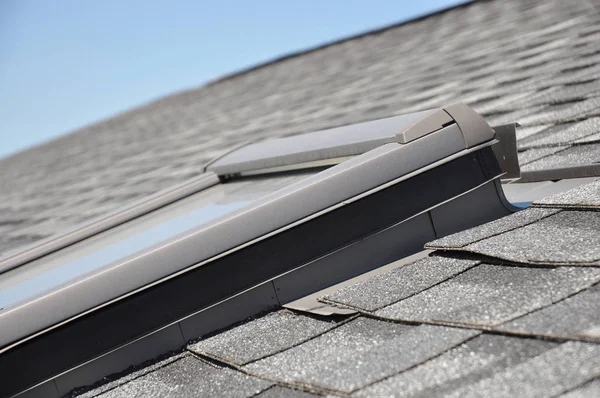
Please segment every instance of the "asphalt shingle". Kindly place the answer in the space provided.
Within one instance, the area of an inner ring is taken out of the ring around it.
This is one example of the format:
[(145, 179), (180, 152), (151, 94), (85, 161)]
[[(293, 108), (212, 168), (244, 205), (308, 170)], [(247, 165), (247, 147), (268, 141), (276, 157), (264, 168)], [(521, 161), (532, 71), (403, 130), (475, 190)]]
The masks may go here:
[(600, 265), (600, 212), (572, 211), (564, 210), (560, 212), (523, 227), (467, 245), (463, 250), (503, 260), (521, 263), (548, 265)]
[(317, 397), (317, 395), (307, 392), (288, 388), (276, 385), (271, 387), (255, 396), (253, 397), (260, 398), (306, 398)]
[(374, 312), (375, 315), (387, 319), (418, 322), (438, 322), (485, 326), (497, 325), (554, 303), (586, 288), (600, 280), (600, 269), (579, 267), (539, 268), (515, 267), (481, 264), (447, 281), (416, 295)]
[(562, 398), (595, 398), (600, 396), (600, 378), (586, 384), (585, 385), (560, 396)]
[(576, 120), (581, 120), (596, 115), (600, 106), (600, 98), (594, 97), (588, 99), (571, 103), (556, 105), (552, 105), (538, 112), (520, 118), (519, 123), (525, 126), (553, 123), (561, 123)]
[(594, 340), (600, 342), (600, 301), (600, 284), (594, 286), (550, 306), (516, 319), (498, 327), (498, 330), (530, 335)]
[(103, 393), (116, 388), (133, 380), (152, 372), (178, 360), (183, 358), (187, 355), (183, 352), (182, 354), (174, 355), (137, 370), (129, 373), (118, 378), (104, 383), (90, 390), (85, 388), (85, 392), (79, 393), (75, 390), (69, 395), (84, 398), (88, 398), (95, 397)]
[(515, 338), (498, 335), (481, 335), (441, 355), (405, 372), (396, 375), (358, 391), (355, 395), (362, 396), (435, 397), (446, 396), (462, 386), (469, 385), (488, 377), (506, 368), (526, 361), (558, 345), (559, 344), (540, 340)]
[(320, 388), (331, 391), (350, 392), (387, 377), (425, 361), (479, 334), (478, 331), (437, 326), (408, 326), (370, 319), (360, 317), (312, 340), (283, 352), (245, 366), (245, 371), (271, 379)]
[(600, 162), (600, 144), (594, 143), (589, 144), (573, 146), (566, 149), (532, 162), (528, 163), (521, 167), (521, 170), (525, 172), (530, 171), (571, 167), (595, 164)]
[(346, 287), (324, 297), (323, 302), (338, 304), (361, 310), (374, 311), (418, 293), (430, 287), (465, 271), (478, 264), (478, 261), (452, 259), (441, 257), (428, 257), (373, 277), (357, 284)]
[(238, 365), (243, 365), (289, 348), (325, 332), (337, 326), (336, 321), (321, 320), (306, 316), (296, 314), (288, 310), (281, 310), (261, 317), (224, 332), (200, 341), (187, 347), (190, 351), (215, 358), (228, 363)]
[(568, 125), (556, 131), (545, 131), (535, 135), (528, 141), (526, 145), (520, 145), (520, 148), (527, 147), (554, 146), (559, 146), (566, 145), (583, 138), (600, 132), (600, 118), (594, 117), (574, 124)]
[(600, 375), (600, 345), (577, 342), (567, 342), (553, 349), (547, 351), (527, 361), (517, 364), (476, 383), (462, 387), (448, 396), (453, 397), (513, 397), (517, 396), (538, 397), (545, 397), (552, 396), (566, 392)]
[(554, 147), (550, 147), (534, 148), (518, 152), (518, 159), (520, 167), (523, 169), (525, 165), (529, 164), (536, 161), (549, 156), (553, 155), (569, 148), (568, 146), (558, 146)]
[(240, 372), (225, 368), (220, 368), (201, 361), (190, 355), (188, 355), (167, 365), (103, 393), (99, 396), (103, 398), (116, 398), (125, 397), (129, 398), (154, 396), (167, 397), (251, 397), (270, 387), (273, 383), (246, 375)]
[(479, 226), (444, 237), (431, 242), (426, 245), (427, 248), (438, 249), (450, 249), (461, 248), (470, 244), (528, 225), (557, 213), (560, 210), (552, 209), (529, 208), (524, 210)]
[(533, 206), (546, 207), (569, 208), (582, 209), (596, 209), (600, 208), (600, 179), (588, 184), (535, 201)]

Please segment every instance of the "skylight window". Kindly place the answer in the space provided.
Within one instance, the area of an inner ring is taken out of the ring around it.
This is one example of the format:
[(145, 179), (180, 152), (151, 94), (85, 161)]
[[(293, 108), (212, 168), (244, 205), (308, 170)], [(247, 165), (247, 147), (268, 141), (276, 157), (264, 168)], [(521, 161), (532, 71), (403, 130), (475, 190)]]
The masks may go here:
[(310, 173), (297, 173), (289, 175), (282, 175), (265, 178), (243, 179), (213, 186), (154, 212), (104, 232), (94, 237), (7, 272), (0, 279), (0, 311), (9, 311), (27, 300), (31, 300), (63, 285), (89, 276), (95, 272), (101, 271), (115, 262), (152, 248), (161, 242), (201, 227), (240, 208), (248, 205), (259, 198), (305, 177)]
[[(253, 144), (214, 161), (206, 170), (216, 183), (196, 193), (173, 197), (172, 203), (145, 215), (88, 226), (69, 245), (69, 239), (0, 261), (0, 338), (0, 364), (5, 382), (0, 384), (0, 396), (26, 391), (54, 378), (61, 386), (76, 386), (72, 376), (98, 358), (108, 358), (124, 346), (139, 343), (174, 324), (182, 330), (178, 338), (193, 338), (193, 324), (211, 325), (210, 312), (235, 300), (255, 300), (264, 304), (233, 306), (232, 320), (244, 318), (266, 308), (274, 300), (281, 305), (421, 250), (425, 242), (508, 214), (516, 209), (505, 200), (499, 181), (504, 174), (491, 147), (497, 143), (495, 132), (473, 111), (460, 103), (444, 108), (293, 137)], [(265, 287), (265, 300), (248, 295)], [(113, 372), (132, 364), (111, 362)]]

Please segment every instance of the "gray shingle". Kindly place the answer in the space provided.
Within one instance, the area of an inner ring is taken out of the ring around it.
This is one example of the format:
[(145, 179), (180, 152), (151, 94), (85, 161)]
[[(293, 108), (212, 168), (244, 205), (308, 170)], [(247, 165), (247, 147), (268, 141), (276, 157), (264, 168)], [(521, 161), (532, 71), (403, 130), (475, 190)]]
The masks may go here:
[(560, 398), (597, 398), (600, 394), (600, 379), (596, 379), (580, 387), (560, 396)]
[(583, 138), (577, 139), (572, 142), (575, 144), (585, 144), (596, 143), (600, 142), (600, 133), (596, 133), (596, 134), (589, 135)]
[(571, 167), (588, 165), (600, 162), (600, 144), (588, 144), (586, 145), (581, 145), (573, 146), (564, 150), (525, 165), (520, 169), (523, 171), (533, 171), (538, 170)]
[(537, 268), (515, 267), (481, 264), (445, 282), (423, 292), (377, 311), (374, 314), (387, 319), (422, 322), (439, 322), (486, 326), (497, 325), (551, 304), (586, 288), (600, 280), (600, 269), (573, 267), (547, 268)]
[(245, 366), (246, 371), (272, 379), (346, 392), (351, 391), (387, 377), (427, 360), (477, 335), (479, 331), (425, 325), (421, 326), (410, 326), (390, 323), (361, 317), (327, 333), (294, 348)]
[(69, 396), (75, 396), (83, 398), (88, 398), (95, 397), (105, 392), (113, 389), (130, 381), (145, 375), (181, 359), (187, 355), (186, 353), (175, 355), (172, 356), (122, 376), (114, 380), (111, 380), (95, 388), (83, 393), (66, 394)]
[(520, 146), (524, 139), (529, 138), (527, 137), (533, 136), (540, 132), (544, 131), (550, 127), (549, 125), (537, 125), (539, 126), (519, 127), (516, 130), (516, 136), (518, 141), (518, 145)]
[[(518, 103), (521, 105), (558, 104), (586, 99), (587, 97), (599, 95), (600, 89), (600, 80), (595, 79), (591, 81), (565, 86), (553, 87), (525, 98)], [(581, 60), (585, 63), (593, 64), (596, 61), (593, 59), (586, 60)]]
[(570, 147), (564, 146), (559, 146), (555, 147), (534, 148), (518, 152), (518, 157), (519, 163), (522, 169), (524, 168), (523, 166), (546, 157), (560, 152), (569, 148)]
[(585, 209), (589, 208), (594, 209), (600, 208), (600, 179), (588, 184), (538, 200), (534, 202), (534, 206), (552, 207)]
[(519, 127), (517, 130), (522, 129), (539, 129), (535, 134), (531, 134), (526, 137), (519, 139), (517, 144), (520, 151), (522, 150), (536, 147), (535, 142), (539, 140), (553, 135), (558, 134), (570, 128), (577, 123), (575, 122), (570, 122), (566, 123), (551, 125), (541, 125), (546, 127), (544, 129), (540, 126)]
[[(571, 125), (565, 126), (565, 128), (552, 132), (547, 132), (545, 131), (535, 135), (528, 141), (526, 147), (547, 146), (560, 146), (569, 144), (577, 140), (600, 132), (600, 118), (595, 117)], [(525, 147), (524, 145), (520, 145), (520, 147)]]
[(600, 212), (572, 211), (564, 210), (556, 214), (540, 220), (532, 224), (474, 243), (463, 248), (464, 250), (504, 260), (523, 263), (554, 265), (558, 264), (581, 265), (600, 265)]
[(478, 261), (452, 259), (441, 257), (429, 257), (424, 259), (405, 265), (383, 274), (375, 276), (365, 281), (346, 287), (324, 297), (325, 302), (343, 305), (362, 310), (373, 311), (413, 295), (456, 275), (476, 265)]
[(334, 321), (319, 320), (308, 316), (299, 315), (287, 310), (283, 310), (271, 313), (191, 345), (187, 348), (194, 352), (212, 357), (232, 364), (243, 365), (291, 347), (327, 331), (337, 325)]
[(426, 248), (441, 249), (447, 249), (460, 248), (475, 242), (495, 236), (530, 224), (557, 213), (560, 210), (554, 209), (529, 208), (524, 210), (496, 220), (482, 225), (441, 238), (426, 244)]
[[(525, 108), (520, 108), (514, 109), (510, 111), (503, 111), (491, 113), (483, 113), (482, 115), (488, 124), (492, 125), (499, 125), (516, 122), (520, 123), (524, 126), (528, 126), (527, 124), (523, 124), (522, 121), (524, 119), (528, 116), (531, 118), (546, 109), (544, 106), (535, 106), (537, 107)], [(549, 124), (546, 122), (540, 121), (539, 123), (535, 123), (532, 125), (543, 124)]]
[(600, 333), (598, 329), (600, 322), (600, 285), (595, 285), (588, 289), (550, 306), (517, 319), (498, 327), (498, 330), (534, 335), (543, 335), (553, 337), (594, 339), (600, 341)]
[(416, 367), (391, 377), (357, 392), (358, 396), (432, 397), (445, 396), (460, 387), (471, 384), (488, 377), (506, 368), (521, 363), (557, 346), (559, 344), (540, 340), (516, 338), (497, 335), (481, 335), (451, 350)]
[(225, 368), (220, 368), (203, 362), (190, 355), (176, 361), (100, 395), (103, 398), (120, 398), (147, 397), (151, 396), (164, 397), (250, 397), (270, 387), (273, 383), (246, 375), (240, 372)]
[(557, 347), (527, 361), (516, 365), (479, 382), (464, 387), (454, 392), (450, 397), (514, 397), (518, 396), (527, 397), (546, 397), (560, 394), (576, 387), (592, 379), (600, 374), (600, 345), (577, 342), (567, 342)]
[(271, 387), (255, 396), (257, 398), (307, 398), (316, 397), (318, 396), (308, 392), (296, 390), (276, 385)]
[(554, 123), (562, 123), (570, 121), (580, 120), (597, 115), (600, 104), (600, 97), (595, 97), (584, 100), (567, 104), (553, 105), (538, 112), (520, 118), (518, 122), (525, 126)]

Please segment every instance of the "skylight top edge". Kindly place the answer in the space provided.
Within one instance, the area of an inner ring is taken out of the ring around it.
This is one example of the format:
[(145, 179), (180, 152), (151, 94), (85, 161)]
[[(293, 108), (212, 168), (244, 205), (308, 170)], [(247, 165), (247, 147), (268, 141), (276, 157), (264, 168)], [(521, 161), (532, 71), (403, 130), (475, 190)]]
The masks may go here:
[[(153, 249), (151, 261), (157, 266), (148, 266), (149, 256), (139, 256), (118, 267), (120, 277), (110, 277), (113, 272), (100, 274), (98, 278), (107, 280), (103, 282), (90, 278), (76, 288), (87, 293), (83, 297), (67, 295), (69, 288), (61, 292), (62, 299), (55, 296), (54, 313), (42, 309), (34, 311), (30, 305), (26, 312), (31, 316), (25, 317), (19, 315), (23, 310), (16, 309), (8, 313), (0, 314), (0, 321), (8, 321), (8, 317), (21, 319), (21, 330), (39, 330), (42, 324), (49, 325), (55, 322), (57, 318), (64, 319), (77, 313), (159, 279), (202, 260), (197, 254), (202, 253), (203, 258), (209, 258), (225, 251), (230, 247), (238, 245), (300, 219), (305, 215), (311, 214), (392, 180), (398, 176), (428, 165), (440, 159), (461, 151), (465, 147), (462, 135), (456, 126), (449, 126), (447, 130), (432, 134), (409, 145), (389, 144), (330, 169), (308, 179), (304, 188), (300, 186), (305, 180), (279, 191), (280, 200), (269, 199), (269, 206), (257, 202), (254, 212), (245, 211), (238, 216), (229, 218), (211, 227), (209, 234), (204, 233), (202, 238), (196, 233), (165, 245), (159, 250)], [(4, 335), (0, 343), (3, 347), (17, 336)]]
[(394, 142), (405, 144), (454, 123), (458, 124), (464, 136), (467, 147), (494, 136), (494, 132), (478, 114), (462, 103), (456, 103), (437, 109), (429, 110), (330, 129), (288, 137), (263, 141), (247, 145), (218, 158), (208, 166), (206, 170), (211, 170), (222, 176), (266, 170), (321, 161), (327, 159), (348, 157), (362, 153), (384, 144)]

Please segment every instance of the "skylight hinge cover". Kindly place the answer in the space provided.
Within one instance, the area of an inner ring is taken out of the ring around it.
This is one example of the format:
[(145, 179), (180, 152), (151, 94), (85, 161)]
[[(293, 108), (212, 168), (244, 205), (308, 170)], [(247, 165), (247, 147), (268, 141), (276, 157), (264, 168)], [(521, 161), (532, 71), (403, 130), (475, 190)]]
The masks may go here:
[(471, 108), (462, 103), (456, 103), (443, 107), (443, 110), (449, 114), (456, 123), (461, 131), (465, 140), (465, 148), (471, 148), (485, 142), (493, 139), (495, 135), (494, 131), (480, 115)]
[(405, 144), (441, 129), (453, 123), (457, 124), (463, 136), (465, 143), (465, 149), (469, 149), (482, 143), (494, 139), (494, 130), (484, 121), (482, 117), (469, 107), (462, 103), (455, 103), (436, 110), (432, 113), (422, 118), (412, 125), (403, 131), (396, 134), (396, 139), (398, 143)]
[(450, 115), (442, 109), (439, 109), (421, 119), (405, 130), (396, 134), (396, 139), (398, 143), (405, 144), (436, 131), (454, 122)]

